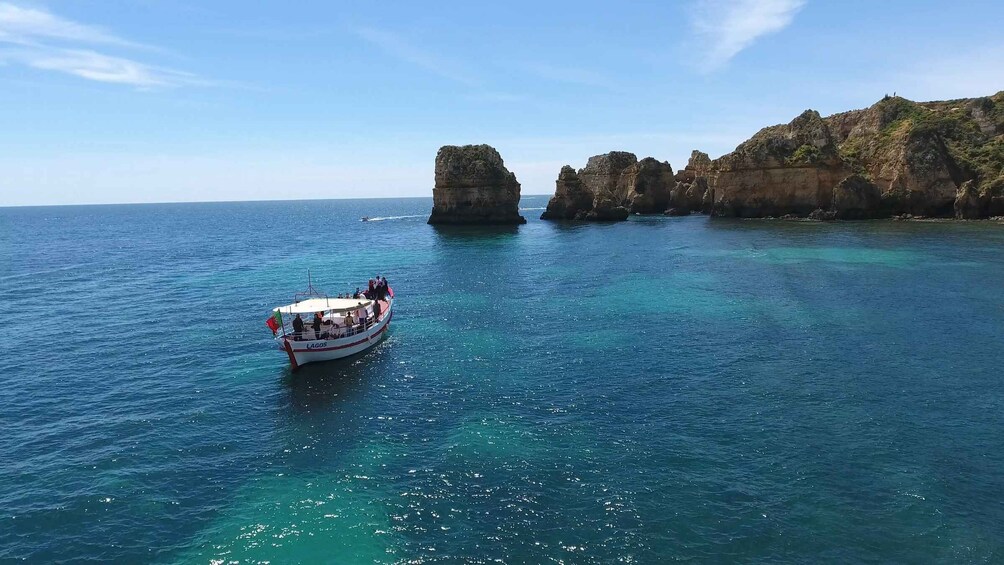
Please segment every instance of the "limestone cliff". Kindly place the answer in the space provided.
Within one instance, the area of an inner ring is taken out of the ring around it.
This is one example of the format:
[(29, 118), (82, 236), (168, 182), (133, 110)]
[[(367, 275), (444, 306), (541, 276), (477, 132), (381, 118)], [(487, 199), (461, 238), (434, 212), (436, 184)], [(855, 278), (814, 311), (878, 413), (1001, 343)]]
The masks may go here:
[(711, 210), (713, 197), (708, 180), (712, 172), (712, 161), (705, 152), (693, 151), (686, 167), (675, 175), (675, 179), (678, 181), (671, 193), (670, 207), (666, 212), (671, 215), (683, 215), (698, 211), (708, 214)]
[(680, 184), (677, 180), (670, 164), (650, 157), (639, 160), (633, 153), (618, 151), (590, 157), (585, 167), (576, 172), (569, 166), (564, 166), (556, 183), (556, 191), (541, 218), (546, 219), (609, 220), (624, 220), (631, 213), (649, 214), (662, 213), (674, 205), (674, 198)]
[(720, 158), (714, 162), (714, 214), (719, 216), (742, 217), (777, 216), (788, 214), (806, 215), (830, 203), (833, 187), (853, 171), (840, 159), (837, 147), (829, 128), (817, 112), (809, 110), (799, 116), (789, 124), (765, 128), (738, 147), (734, 152)]
[(979, 218), (1004, 212), (1004, 91), (991, 97), (919, 103), (896, 97), (887, 97), (871, 107), (822, 118), (815, 111), (807, 111), (788, 124), (763, 129), (732, 152), (712, 162), (708, 177), (714, 197), (713, 214), (720, 216), (758, 217), (788, 215), (856, 219), (908, 214), (918, 216)]
[(521, 224), (527, 221), (519, 214), (520, 186), (514, 174), (507, 170), (499, 153), (489, 145), (466, 145), (462, 146), (442, 146), (437, 155), (435, 165), (435, 186), (433, 190), (433, 208), (428, 224)]

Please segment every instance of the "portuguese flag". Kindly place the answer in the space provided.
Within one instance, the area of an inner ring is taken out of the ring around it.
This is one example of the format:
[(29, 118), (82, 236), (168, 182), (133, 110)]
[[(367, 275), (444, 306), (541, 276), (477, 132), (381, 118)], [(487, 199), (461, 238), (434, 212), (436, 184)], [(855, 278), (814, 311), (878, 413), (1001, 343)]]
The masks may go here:
[(283, 325), (281, 313), (277, 310), (265, 323), (272, 331), (275, 336), (279, 328)]

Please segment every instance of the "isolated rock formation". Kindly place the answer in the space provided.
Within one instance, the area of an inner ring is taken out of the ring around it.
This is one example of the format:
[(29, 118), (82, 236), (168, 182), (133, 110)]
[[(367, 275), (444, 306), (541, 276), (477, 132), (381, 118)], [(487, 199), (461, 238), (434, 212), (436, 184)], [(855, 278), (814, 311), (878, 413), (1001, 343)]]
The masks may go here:
[(942, 217), (980, 218), (995, 215), (1004, 205), (1004, 163), (1004, 91), (991, 97), (919, 103), (896, 97), (887, 97), (871, 107), (822, 118), (814, 111), (806, 111), (789, 124), (765, 128), (728, 154), (712, 162), (707, 176), (713, 196), (714, 216), (753, 217), (793, 215), (803, 217), (857, 219), (906, 215)]
[(519, 214), (520, 186), (514, 174), (507, 170), (501, 157), (495, 149), (487, 145), (466, 145), (462, 146), (443, 146), (437, 154), (435, 166), (435, 186), (433, 190), (433, 208), (428, 224), (521, 224), (527, 221)]
[(565, 220), (584, 219), (586, 214), (593, 209), (594, 196), (592, 192), (584, 186), (575, 170), (570, 166), (566, 165), (561, 168), (556, 184), (555, 194), (549, 201), (545, 210), (541, 216), (542, 219)]
[(687, 199), (691, 197), (687, 190), (691, 185), (686, 185), (682, 189), (670, 164), (650, 157), (639, 160), (631, 152), (616, 151), (590, 157), (585, 167), (576, 172), (569, 166), (564, 166), (556, 183), (556, 190), (541, 219), (567, 219), (608, 221), (626, 219), (630, 213), (649, 214), (664, 213), (667, 209), (676, 207), (687, 213), (693, 208), (699, 208), (703, 192), (695, 198), (699, 204), (691, 206)]

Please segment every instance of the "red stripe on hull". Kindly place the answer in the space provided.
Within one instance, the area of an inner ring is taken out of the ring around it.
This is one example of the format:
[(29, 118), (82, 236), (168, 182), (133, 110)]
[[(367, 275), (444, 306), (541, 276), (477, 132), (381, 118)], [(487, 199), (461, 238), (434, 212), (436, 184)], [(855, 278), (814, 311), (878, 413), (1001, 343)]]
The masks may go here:
[(284, 343), (285, 349), (288, 355), (291, 365), (293, 371), (298, 370), (299, 366), (296, 360), (295, 355), (293, 351), (288, 338), (285, 338)]
[[(348, 344), (325, 348), (313, 349), (307, 349), (295, 350), (299, 353), (308, 353), (329, 351), (347, 348), (356, 346), (371, 340), (386, 331), (393, 316), (393, 312), (391, 312), (390, 317), (381, 329), (370, 337)], [(288, 340), (287, 345), (288, 347)]]

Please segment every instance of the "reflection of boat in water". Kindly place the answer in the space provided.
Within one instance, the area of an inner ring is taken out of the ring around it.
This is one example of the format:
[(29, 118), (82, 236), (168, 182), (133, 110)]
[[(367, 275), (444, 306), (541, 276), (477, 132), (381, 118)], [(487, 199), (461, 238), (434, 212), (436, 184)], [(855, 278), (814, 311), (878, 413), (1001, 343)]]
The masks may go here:
[(367, 216), (363, 216), (361, 219), (361, 221), (366, 222), (370, 220), (371, 219)]
[[(307, 363), (339, 359), (360, 353), (379, 343), (388, 327), (392, 317), (393, 293), (389, 288), (383, 299), (362, 297), (358, 298), (332, 298), (317, 292), (310, 286), (308, 292), (294, 295), (294, 303), (273, 309), (273, 314), (267, 324), (273, 331), (280, 349), (286, 352), (294, 370)], [(297, 315), (302, 319), (300, 323), (295, 322)]]

